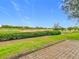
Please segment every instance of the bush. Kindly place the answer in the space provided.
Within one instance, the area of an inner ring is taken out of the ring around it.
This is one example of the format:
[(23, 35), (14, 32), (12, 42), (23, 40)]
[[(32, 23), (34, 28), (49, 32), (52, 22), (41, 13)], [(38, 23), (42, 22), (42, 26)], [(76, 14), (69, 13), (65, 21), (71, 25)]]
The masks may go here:
[(62, 33), (59, 31), (43, 31), (41, 32), (24, 32), (12, 33), (0, 33), (0, 41), (11, 40), (20, 39), (27, 38), (36, 37), (49, 35), (58, 35)]

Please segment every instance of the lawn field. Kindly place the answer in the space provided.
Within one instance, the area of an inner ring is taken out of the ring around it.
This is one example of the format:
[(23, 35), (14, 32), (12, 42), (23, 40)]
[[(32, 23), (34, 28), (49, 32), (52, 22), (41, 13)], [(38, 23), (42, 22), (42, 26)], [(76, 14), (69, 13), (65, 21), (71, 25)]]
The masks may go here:
[(8, 42), (10, 41), (4, 42), (0, 42), (0, 59), (3, 58), (1, 59), (5, 59), (7, 57), (16, 55), (24, 52), (31, 51), (34, 49), (40, 48), (47, 44), (51, 43), (55, 43), (55, 42), (59, 41), (59, 39), (55, 39), (54, 37), (54, 40), (52, 36), (44, 36), (46, 37), (41, 37), (28, 39), (25, 39), (13, 41)]
[[(0, 32), (31, 32), (44, 31), (52, 31), (52, 29), (24, 29), (12, 28), (0, 28)], [(5, 31), (5, 29), (6, 29), (6, 30)]]
[(59, 35), (51, 36), (47, 36), (34, 38), (24, 39), (20, 40), (8, 41), (4, 42), (0, 42), (0, 59), (6, 59), (6, 58), (14, 56), (25, 52), (31, 51), (35, 49), (40, 48), (47, 44), (52, 43), (54, 43), (61, 40), (79, 40), (79, 33), (72, 33), (68, 34)]

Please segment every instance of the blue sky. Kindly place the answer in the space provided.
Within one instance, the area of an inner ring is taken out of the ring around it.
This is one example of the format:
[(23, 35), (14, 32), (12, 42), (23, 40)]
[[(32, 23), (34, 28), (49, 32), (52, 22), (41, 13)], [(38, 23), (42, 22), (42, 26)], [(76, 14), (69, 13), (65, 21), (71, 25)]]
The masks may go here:
[(75, 22), (76, 21), (70, 20), (68, 18), (61, 9), (60, 7), (61, 3), (62, 0), (0, 0), (0, 25), (12, 25), (27, 26), (37, 26), (48, 27), (52, 27), (55, 23), (59, 23), (60, 25), (65, 27), (74, 26)]

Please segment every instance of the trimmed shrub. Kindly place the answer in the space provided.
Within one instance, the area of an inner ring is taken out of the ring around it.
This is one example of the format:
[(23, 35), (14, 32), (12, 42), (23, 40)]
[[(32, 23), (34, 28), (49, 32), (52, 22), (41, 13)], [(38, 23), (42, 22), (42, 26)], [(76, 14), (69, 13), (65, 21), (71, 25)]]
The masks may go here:
[(41, 32), (24, 32), (12, 33), (0, 33), (0, 41), (11, 40), (20, 39), (27, 38), (36, 37), (49, 35), (58, 35), (62, 33), (59, 31), (43, 31)]

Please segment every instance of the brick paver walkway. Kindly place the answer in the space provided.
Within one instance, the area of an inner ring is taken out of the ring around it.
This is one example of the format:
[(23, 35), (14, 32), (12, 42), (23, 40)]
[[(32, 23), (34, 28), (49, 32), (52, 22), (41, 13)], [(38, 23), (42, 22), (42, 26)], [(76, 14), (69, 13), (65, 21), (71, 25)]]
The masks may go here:
[(35, 52), (28, 55), (26, 55), (22, 57), (18, 58), (19, 59), (79, 59), (79, 41), (72, 41), (66, 40), (68, 41), (65, 41), (61, 43), (48, 47)]

